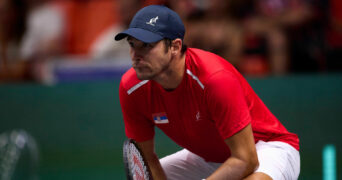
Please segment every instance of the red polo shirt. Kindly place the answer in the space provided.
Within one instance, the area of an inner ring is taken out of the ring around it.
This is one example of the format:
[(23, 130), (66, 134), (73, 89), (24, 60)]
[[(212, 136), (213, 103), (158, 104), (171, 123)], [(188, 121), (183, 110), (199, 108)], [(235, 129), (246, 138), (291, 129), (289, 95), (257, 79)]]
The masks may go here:
[(137, 77), (134, 69), (128, 70), (123, 76), (120, 85), (120, 99), (125, 125), (125, 129), (127, 137), (139, 141), (143, 141), (152, 139), (154, 135), (154, 127), (157, 126), (168, 136), (179, 145), (211, 162), (224, 162), (230, 155), (230, 151), (224, 140), (238, 132), (251, 123), (255, 140), (255, 142), (260, 140), (267, 141), (281, 141), (289, 144), (298, 150), (299, 148), (299, 140), (297, 135), (288, 132), (285, 128), (268, 109), (252, 89), (248, 83), (238, 71), (228, 62), (222, 58), (214, 54), (197, 49), (189, 48), (186, 53), (185, 64), (186, 67), (183, 79), (180, 85), (174, 91), (166, 91), (158, 84), (151, 80), (140, 81)]

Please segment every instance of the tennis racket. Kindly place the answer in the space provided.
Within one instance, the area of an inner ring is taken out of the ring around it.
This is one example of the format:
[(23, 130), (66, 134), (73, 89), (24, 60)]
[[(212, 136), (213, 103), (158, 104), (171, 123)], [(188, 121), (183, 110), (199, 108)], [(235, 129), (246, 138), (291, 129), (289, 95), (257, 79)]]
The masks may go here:
[(39, 156), (38, 147), (34, 138), (29, 134), (26, 131), (18, 129), (20, 130), (14, 130), (6, 132), (0, 134), (0, 180), (22, 179), (18, 177), (24, 177), (28, 180), (34, 180), (38, 179), (38, 164)]
[(123, 149), (123, 157), (127, 179), (128, 180), (153, 180), (150, 170), (146, 161), (145, 160), (141, 151), (134, 140), (130, 139), (129, 139), (124, 142)]

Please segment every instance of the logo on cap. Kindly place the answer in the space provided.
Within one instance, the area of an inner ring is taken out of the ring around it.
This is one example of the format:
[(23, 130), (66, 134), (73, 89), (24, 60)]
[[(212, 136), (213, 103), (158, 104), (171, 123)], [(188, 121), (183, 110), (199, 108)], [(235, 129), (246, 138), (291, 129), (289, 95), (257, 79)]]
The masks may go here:
[(155, 26), (156, 21), (157, 23), (158, 17), (158, 16), (154, 18), (151, 18), (149, 22), (147, 22), (145, 23), (153, 26)]

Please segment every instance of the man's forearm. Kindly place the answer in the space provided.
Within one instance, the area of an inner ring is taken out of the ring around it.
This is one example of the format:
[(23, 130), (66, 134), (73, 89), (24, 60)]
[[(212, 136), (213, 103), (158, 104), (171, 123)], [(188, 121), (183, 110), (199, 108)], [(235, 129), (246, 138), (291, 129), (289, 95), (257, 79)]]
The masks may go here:
[(153, 139), (142, 142), (138, 142), (138, 145), (143, 153), (145, 159), (150, 169), (154, 180), (166, 180), (166, 176), (162, 168), (159, 160), (154, 150), (154, 141)]
[(234, 180), (240, 180), (244, 178), (253, 173), (259, 164), (253, 136), (252, 128), (250, 124), (249, 124), (240, 131), (229, 138), (225, 140), (226, 143), (230, 149), (231, 155), (207, 180), (221, 180), (225, 179)]
[(150, 157), (152, 158), (148, 160), (148, 164), (152, 174), (154, 180), (166, 180), (166, 176), (162, 168), (158, 158), (157, 156), (153, 156), (155, 157)]
[(225, 161), (212, 175), (207, 178), (207, 180), (222, 180), (226, 179), (233, 180), (240, 180), (254, 172), (254, 171), (258, 165), (258, 162), (247, 162), (240, 159), (233, 157), (231, 157)]

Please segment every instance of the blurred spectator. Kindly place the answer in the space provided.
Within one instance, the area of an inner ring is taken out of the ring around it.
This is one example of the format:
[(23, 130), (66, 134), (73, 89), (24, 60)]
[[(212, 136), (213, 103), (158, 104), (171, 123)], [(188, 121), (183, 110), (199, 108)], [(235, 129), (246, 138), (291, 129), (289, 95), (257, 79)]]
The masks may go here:
[[(94, 56), (100, 56), (105, 53), (102, 44), (106, 44), (106, 42), (101, 42), (107, 38), (102, 38), (111, 32), (111, 28), (118, 23), (119, 20), (117, 8), (119, 2), (115, 0), (79, 0), (59, 1), (47, 0), (47, 2), (42, 2), (45, 0), (39, 0), (41, 1), (40, 5), (35, 8), (30, 15), (29, 22), (29, 31), (26, 35), (26, 45), (23, 49), (23, 54), (27, 57), (34, 57), (48, 54), (48, 56), (52, 55), (73, 56), (83, 56), (87, 58)], [(39, 48), (44, 44), (43, 48)]]
[(289, 45), (290, 71), (291, 72), (313, 72), (322, 71), (326, 69), (325, 45), (324, 44), (325, 40), (324, 33), (324, 29), (327, 23), (327, 18), (324, 14), (326, 7), (325, 3), (321, 3), (322, 0), (308, 0), (307, 3), (309, 5), (311, 12), (311, 16), (308, 21), (299, 25), (289, 28), (287, 28), (287, 37)]
[(63, 46), (63, 39), (65, 24), (65, 19), (63, 11), (61, 4), (56, 1), (50, 0), (28, 0), (30, 9), (27, 22), (27, 31), (24, 36), (23, 43), (21, 50), (21, 55), (23, 59), (27, 62), (31, 79), (35, 80), (39, 80), (45, 69), (43, 68), (42, 64), (49, 59), (53, 57), (61, 56), (65, 50)]
[(187, 21), (190, 15), (196, 11), (196, 8), (194, 3), (193, 0), (166, 0), (165, 5), (171, 9), (172, 9), (179, 15), (182, 20), (183, 21)]
[[(264, 75), (269, 73), (278, 74), (283, 74), (289, 71), (290, 66), (289, 47), (288, 49), (289, 30), (299, 28), (310, 20), (312, 16), (311, 8), (307, 3), (302, 0), (215, 0), (202, 2), (200, 11), (193, 7), (199, 4), (199, 1), (176, 1), (168, 1), (170, 7), (180, 14), (183, 19), (186, 19), (185, 23), (187, 27), (187, 39), (184, 41), (190, 46), (199, 48), (214, 52), (224, 57), (245, 74), (254, 75)], [(190, 7), (186, 10), (185, 6)]]
[(261, 46), (264, 44), (265, 49), (261, 49), (261, 54), (266, 58), (262, 60), (269, 68), (273, 74), (283, 74), (289, 71), (290, 60), (289, 57), (289, 50), (288, 33), (289, 29), (295, 29), (301, 26), (311, 19), (312, 13), (310, 6), (302, 0), (254, 0), (255, 12), (244, 21), (245, 33), (245, 39), (247, 44), (247, 50), (252, 50), (256, 48), (255, 46)]
[(107, 29), (102, 35), (98, 37), (94, 44), (92, 46), (90, 54), (92, 58), (97, 58), (110, 57), (119, 60), (121, 59), (126, 61), (129, 57), (129, 49), (128, 43), (124, 41), (116, 42), (115, 43), (113, 39), (115, 34), (119, 33), (125, 29), (129, 26), (130, 21), (138, 10), (143, 6), (143, 0), (116, 0), (116, 8), (115, 10), (118, 15), (119, 20), (114, 24)]
[(206, 1), (206, 5), (201, 7), (205, 9), (194, 10), (189, 16), (186, 24), (188, 24), (187, 31), (187, 39), (184, 41), (190, 46), (206, 50), (213, 52), (222, 56), (229, 61), (234, 65), (237, 65), (242, 51), (242, 40), (243, 30), (239, 23), (238, 19), (234, 18), (229, 10), (235, 5), (231, 3), (233, 1), (219, 0), (214, 0), (210, 1)]
[(129, 21), (137, 10), (141, 8), (144, 3), (156, 3), (159, 1), (127, 0), (70, 0), (66, 1), (50, 0), (30, 0), (36, 4), (36, 8), (30, 13), (29, 24), (29, 31), (25, 36), (25, 45), (22, 51), (25, 58), (41, 59), (45, 59), (52, 56), (74, 56), (83, 57), (83, 59), (98, 59), (121, 55), (123, 53), (120, 49), (124, 46), (113, 43), (113, 37), (115, 33), (128, 25)]
[(101, 35), (106, 34), (106, 31), (115, 24), (118, 20), (118, 16), (117, 12), (115, 8), (116, 4), (116, 1), (110, 0), (69, 0), (64, 3), (64, 7), (66, 16), (65, 42), (66, 50), (66, 54), (71, 55), (87, 56), (93, 51), (92, 47), (97, 43)]
[(329, 3), (328, 12), (329, 23), (326, 30), (327, 44), (327, 66), (328, 70), (333, 71), (341, 71), (342, 69), (342, 1), (340, 0), (330, 0)]
[[(53, 61), (66, 59), (71, 60), (78, 60), (82, 59), (83, 61), (107, 58), (111, 56), (115, 56), (122, 53), (119, 49), (124, 46), (113, 47), (113, 39), (116, 26), (119, 22), (119, 7), (121, 2), (114, 0), (70, 0), (66, 1), (50, 0), (30, 0), (33, 7), (29, 16), (28, 27), (28, 31), (25, 35), (22, 51), (23, 57), (33, 62), (31, 68), (32, 73), (34, 78), (39, 81), (45, 81), (47, 74), (51, 73), (49, 69), (51, 63), (49, 59), (53, 59)], [(126, 9), (124, 16), (133, 8), (137, 6), (136, 4), (130, 4), (131, 6)]]
[(63, 40), (62, 39), (65, 25), (64, 18), (62, 10), (60, 6), (57, 2), (48, 0), (28, 0), (30, 3), (30, 10), (27, 22), (27, 31), (24, 36), (22, 50), (21, 48), (22, 57), (27, 60), (43, 59), (51, 56), (55, 56), (59, 55), (63, 52), (62, 45)]
[(22, 80), (25, 76), (26, 68), (25, 64), (21, 59), (19, 51), (22, 43), (22, 37), (25, 31), (26, 27), (25, 21), (26, 23), (27, 3), (23, 0), (2, 0), (0, 3), (0, 82), (5, 81)]
[(54, 57), (61, 56), (65, 51), (63, 44), (64, 40), (65, 19), (64, 12), (62, 6), (62, 1), (58, 2), (53, 0), (27, 0), (29, 6), (29, 11), (27, 21), (27, 30), (23, 38), (23, 45), (21, 48), (21, 57), (26, 61), (28, 69), (28, 73), (31, 79), (35, 80), (39, 80), (42, 75), (47, 70), (42, 67), (43, 63), (50, 59)]

